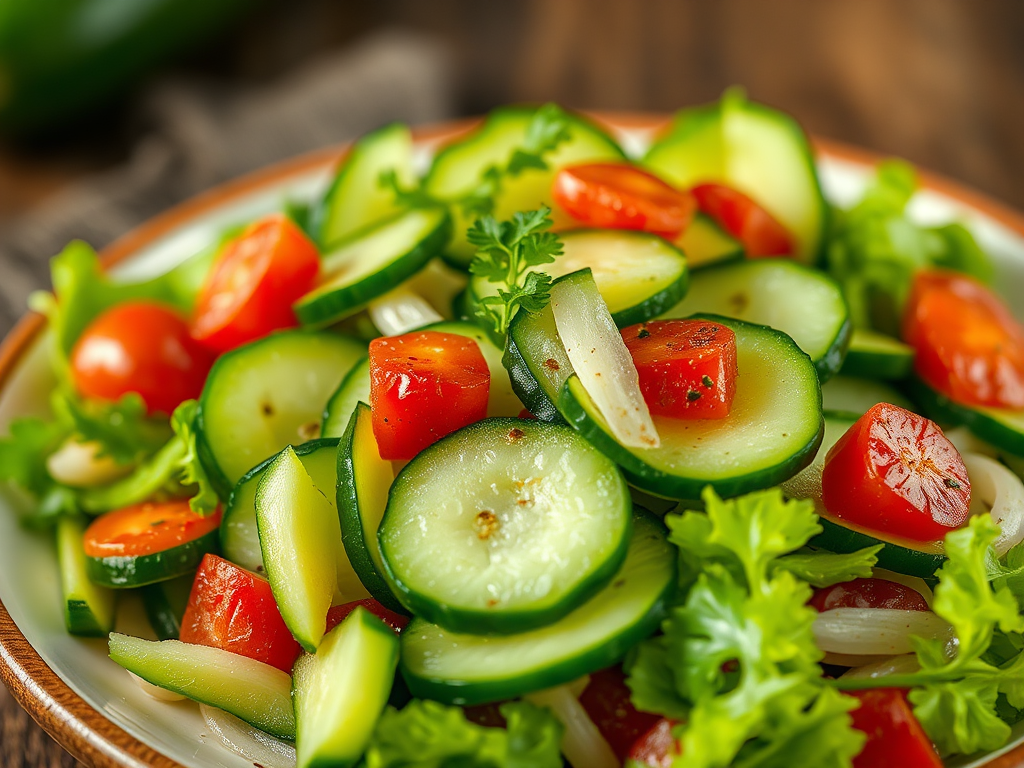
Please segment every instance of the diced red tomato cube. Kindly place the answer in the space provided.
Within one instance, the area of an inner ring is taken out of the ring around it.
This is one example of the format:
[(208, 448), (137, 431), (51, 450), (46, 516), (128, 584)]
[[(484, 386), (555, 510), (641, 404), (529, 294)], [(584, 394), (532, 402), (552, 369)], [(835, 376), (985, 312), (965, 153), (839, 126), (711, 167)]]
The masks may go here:
[(409, 621), (409, 617), (390, 610), (374, 599), (369, 598), (359, 600), (331, 607), (327, 615), (326, 632), (330, 631), (343, 621), (356, 608), (361, 606), (379, 618), (397, 634), (401, 633)]
[(369, 349), (372, 421), (373, 430), (381, 457), (390, 460), (408, 460), (442, 437), (486, 417), (491, 373), (476, 341), (461, 335), (431, 331), (418, 331), (395, 337), (380, 338), (371, 342)]
[(638, 371), (641, 391), (652, 414), (682, 419), (716, 419), (728, 416), (735, 392), (737, 370), (736, 335), (730, 328), (707, 320), (681, 319), (649, 322), (624, 328), (621, 333)]
[(880, 578), (859, 578), (828, 587), (816, 589), (809, 605), (820, 612), (841, 608), (866, 608), (923, 611), (930, 610), (924, 596), (908, 586)]
[(620, 667), (613, 667), (590, 674), (590, 681), (579, 698), (580, 703), (619, 759), (624, 761), (638, 740), (660, 720), (660, 716), (637, 711), (630, 699), (630, 691), (625, 682), (625, 675)]
[(880, 688), (871, 690), (851, 692), (847, 694), (860, 700), (860, 706), (851, 712), (853, 727), (867, 734), (867, 741), (862, 751), (854, 759), (852, 768), (942, 768), (943, 764), (935, 748), (915, 716), (903, 690), (891, 688)]

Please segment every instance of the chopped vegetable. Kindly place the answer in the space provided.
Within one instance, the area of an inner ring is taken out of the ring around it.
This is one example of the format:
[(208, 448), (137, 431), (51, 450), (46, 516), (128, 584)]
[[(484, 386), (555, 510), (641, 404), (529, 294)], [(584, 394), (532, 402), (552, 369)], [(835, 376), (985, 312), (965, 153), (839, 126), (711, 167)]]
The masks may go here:
[(913, 714), (907, 700), (905, 691), (889, 688), (851, 693), (861, 703), (852, 713), (854, 727), (867, 735), (865, 747), (853, 762), (853, 768), (942, 768), (942, 762), (930, 740)]
[(820, 612), (843, 608), (866, 608), (911, 611), (930, 611), (927, 601), (920, 593), (902, 584), (880, 578), (859, 578), (825, 588), (817, 589), (808, 605)]
[(714, 183), (702, 183), (692, 188), (691, 193), (696, 200), (700, 210), (709, 216), (727, 232), (740, 241), (749, 258), (795, 255), (796, 247), (793, 238), (783, 225), (764, 208), (747, 195), (726, 185)]

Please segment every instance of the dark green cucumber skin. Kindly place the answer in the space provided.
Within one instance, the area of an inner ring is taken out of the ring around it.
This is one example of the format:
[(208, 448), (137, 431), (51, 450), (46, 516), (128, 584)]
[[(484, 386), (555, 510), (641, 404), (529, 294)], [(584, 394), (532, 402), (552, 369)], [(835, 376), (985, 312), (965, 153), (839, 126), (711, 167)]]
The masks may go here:
[(529, 412), (543, 422), (566, 423), (557, 407), (549, 398), (537, 380), (530, 372), (527, 364), (516, 344), (510, 329), (503, 356), (503, 363), (509, 374), (512, 389)]
[(851, 553), (861, 549), (881, 544), (882, 548), (877, 555), (877, 566), (894, 572), (926, 579), (933, 576), (946, 560), (945, 555), (915, 550), (892, 543), (846, 527), (821, 515), (819, 522), (824, 530), (808, 542), (810, 546), (837, 553)]
[(96, 616), (86, 601), (67, 599), (65, 603), (65, 625), (68, 633), (78, 637), (99, 638), (106, 638), (113, 627), (101, 626), (97, 621)]
[(852, 335), (853, 327), (848, 316), (825, 355), (813, 362), (821, 383), (825, 383), (841, 370), (848, 355), (849, 346)]
[[(179, 639), (182, 619), (186, 608), (193, 579), (191, 573), (181, 577), (181, 583), (170, 581), (145, 586), (140, 590), (145, 612), (151, 626), (159, 640)], [(174, 599), (183, 596), (178, 592), (183, 592), (184, 601)]]
[(102, 558), (86, 557), (87, 575), (97, 585), (113, 588), (125, 588), (140, 587), (181, 576), (195, 571), (206, 554), (219, 552), (219, 532), (214, 530), (197, 539), (179, 545), (170, 549), (148, 555), (138, 556), (115, 556)]
[(342, 533), (342, 542), (357, 575), (371, 596), (388, 609), (405, 614), (406, 609), (391, 590), (386, 580), (378, 571), (368, 552), (360, 517), (355, 482), (355, 469), (352, 454), (357, 418), (361, 411), (369, 412), (369, 406), (359, 402), (338, 445), (338, 458), (336, 498)]
[[(452, 234), (452, 218), (446, 213), (437, 226), (410, 250), (376, 272), (355, 283), (331, 291), (307, 302), (301, 299), (292, 306), (301, 324), (312, 326), (323, 326), (351, 314), (371, 301), (404, 281), (423, 268), (434, 256), (439, 255)], [(355, 233), (351, 238), (335, 243), (333, 248), (339, 248), (351, 240), (363, 236), (365, 231)], [(385, 225), (399, 217), (395, 217), (383, 223), (372, 225), (375, 229)]]
[(925, 383), (918, 376), (913, 376), (905, 384), (912, 399), (921, 406), (929, 417), (943, 424), (961, 424), (969, 428), (972, 432), (998, 449), (1017, 456), (1024, 456), (1024, 433), (994, 419), (983, 412), (954, 402)]
[(912, 374), (914, 362), (913, 355), (888, 354), (874, 350), (857, 348), (851, 345), (848, 349), (840, 371), (844, 375), (848, 375), (892, 381), (899, 381), (905, 379)]
[(232, 492), (233, 486), (219, 465), (205, 437), (205, 431), (202, 406), (201, 405), (196, 414), (196, 433), (195, 438), (197, 455), (217, 496), (221, 499), (227, 499)]

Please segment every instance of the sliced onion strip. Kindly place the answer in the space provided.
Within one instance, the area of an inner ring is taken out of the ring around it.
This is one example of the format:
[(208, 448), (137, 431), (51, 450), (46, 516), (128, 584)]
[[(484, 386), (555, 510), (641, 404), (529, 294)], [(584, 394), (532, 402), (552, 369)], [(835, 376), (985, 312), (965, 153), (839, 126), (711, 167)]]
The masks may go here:
[(385, 336), (399, 335), (435, 322), (440, 322), (443, 318), (424, 298), (405, 287), (399, 287), (370, 303), (368, 311), (375, 326)]
[(574, 768), (620, 768), (620, 763), (607, 741), (595, 725), (571, 688), (565, 685), (554, 688), (529, 694), (523, 698), (538, 706), (548, 707), (565, 727), (561, 746), (563, 755)]
[(294, 745), (276, 738), (224, 711), (201, 703), (200, 710), (208, 728), (217, 735), (227, 748), (246, 759), (265, 768), (294, 768), (296, 764), (296, 751)]
[(819, 613), (814, 623), (814, 632), (818, 647), (825, 652), (856, 655), (895, 655), (914, 651), (910, 638), (914, 636), (930, 639), (948, 639), (952, 633), (952, 628), (946, 621), (930, 611), (910, 611), (890, 609), (862, 608), (837, 608)]
[(841, 675), (841, 679), (854, 678), (877, 678), (895, 675), (912, 674), (918, 671), (921, 667), (915, 654), (905, 654), (890, 657), (865, 665), (853, 668)]
[(963, 453), (962, 457), (971, 483), (971, 514), (975, 515), (990, 512), (992, 519), (1000, 528), (1000, 535), (993, 544), (996, 554), (1001, 557), (1024, 539), (1024, 483), (1009, 469), (994, 459), (978, 453)]

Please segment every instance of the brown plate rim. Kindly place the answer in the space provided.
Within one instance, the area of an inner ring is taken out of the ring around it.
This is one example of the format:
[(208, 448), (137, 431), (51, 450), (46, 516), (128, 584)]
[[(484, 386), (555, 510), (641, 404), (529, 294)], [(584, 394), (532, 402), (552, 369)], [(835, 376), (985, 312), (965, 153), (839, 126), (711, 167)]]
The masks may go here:
[[(0, 599), (0, 678), (23, 708), (51, 736), (77, 759), (94, 768), (185, 768), (134, 737), (86, 703), (42, 659), (20, 631)], [(229, 181), (179, 204), (127, 233), (100, 252), (105, 268), (117, 264), (192, 219), (261, 188), (295, 176), (327, 168), (345, 156), (350, 143), (311, 152)], [(1024, 237), (1024, 215), (982, 193), (934, 173), (919, 171), (922, 186), (966, 205)], [(4, 387), (46, 324), (43, 316), (31, 312), (24, 315), (0, 345), (0, 391)], [(587, 112), (590, 117), (610, 128), (656, 130), (667, 124), (669, 116), (656, 113)], [(814, 137), (813, 144), (816, 155), (860, 165), (875, 165), (884, 155), (835, 141)], [(414, 129), (414, 138), (419, 144), (449, 141), (479, 125), (481, 118), (467, 118)], [(1018, 768), (1024, 764), (1024, 743), (985, 764), (985, 768)]]

